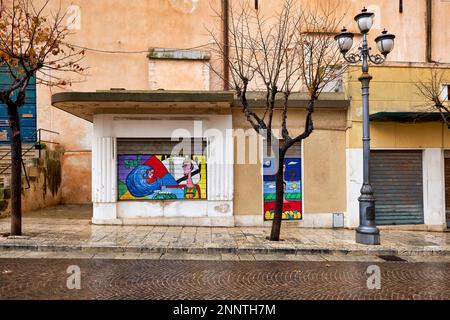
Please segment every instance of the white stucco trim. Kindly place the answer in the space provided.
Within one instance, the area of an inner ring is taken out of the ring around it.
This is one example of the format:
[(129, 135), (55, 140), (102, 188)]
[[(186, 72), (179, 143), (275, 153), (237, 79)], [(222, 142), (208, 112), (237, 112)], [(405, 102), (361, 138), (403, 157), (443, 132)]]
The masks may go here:
[(346, 170), (347, 192), (347, 211), (344, 217), (344, 223), (345, 227), (350, 228), (354, 228), (358, 227), (359, 223), (359, 203), (358, 198), (360, 194), (360, 190), (363, 182), (363, 148), (354, 148), (352, 149), (346, 149)]
[[(197, 115), (193, 117), (185, 116), (153, 115), (94, 115), (94, 124), (93, 173), (92, 185), (94, 209), (92, 222), (97, 223), (108, 224), (139, 223), (154, 221), (158, 225), (179, 225), (178, 220), (194, 219), (191, 225), (219, 225), (228, 226), (233, 223), (233, 165), (234, 153), (232, 131), (232, 120), (231, 115)], [(185, 137), (206, 138), (208, 142), (207, 155), (207, 200), (141, 201), (117, 201), (117, 151), (116, 144), (117, 138), (166, 138), (176, 137)]]
[(232, 201), (220, 201), (198, 200), (188, 200), (176, 201), (172, 200), (154, 201), (142, 201), (121, 201), (117, 202), (117, 218), (137, 218), (170, 217), (221, 217), (232, 216), (232, 211), (233, 205)]
[(182, 226), (205, 227), (234, 227), (234, 217), (213, 217), (215, 218), (207, 217), (153, 217), (151, 218), (128, 218), (106, 219), (92, 219), (92, 224), (105, 225), (141, 225), (164, 226)]
[(440, 148), (427, 148), (423, 150), (423, 194), (424, 216), (424, 224), (428, 226), (442, 227), (444, 230), (446, 226), (445, 211), (445, 189), (444, 156), (443, 150)]

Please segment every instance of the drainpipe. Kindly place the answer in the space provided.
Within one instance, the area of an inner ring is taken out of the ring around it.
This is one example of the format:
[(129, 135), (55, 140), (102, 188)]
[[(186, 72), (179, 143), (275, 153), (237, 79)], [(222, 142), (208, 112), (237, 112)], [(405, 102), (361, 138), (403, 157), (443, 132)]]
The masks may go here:
[(223, 90), (227, 91), (230, 89), (229, 86), (229, 0), (222, 0), (222, 20), (223, 26), (222, 24), (223, 34)]
[(426, 0), (426, 27), (427, 31), (426, 38), (426, 46), (427, 62), (432, 62), (432, 0)]

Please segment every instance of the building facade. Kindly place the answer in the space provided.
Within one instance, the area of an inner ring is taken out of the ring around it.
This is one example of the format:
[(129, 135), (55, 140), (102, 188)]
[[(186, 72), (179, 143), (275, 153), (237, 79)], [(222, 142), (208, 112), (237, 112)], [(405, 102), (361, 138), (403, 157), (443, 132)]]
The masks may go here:
[[(63, 91), (37, 85), (37, 127), (59, 132), (59, 141), (65, 148), (62, 169), (61, 203), (94, 203), (93, 223), (103, 224), (215, 225), (226, 226), (243, 225), (262, 226), (270, 223), (273, 198), (270, 164), (264, 157), (258, 138), (252, 131), (231, 91), (226, 91), (218, 71), (223, 71), (223, 58), (208, 47), (212, 40), (207, 30), (223, 31), (224, 0), (139, 0), (130, 2), (123, 0), (63, 1), (67, 10), (67, 23), (73, 34), (69, 41), (86, 50), (85, 65), (89, 68), (85, 76)], [(348, 12), (343, 22), (350, 31), (358, 33), (353, 18), (364, 6), (376, 13), (375, 23), (369, 35), (370, 44), (384, 27), (397, 36), (395, 47), (384, 66), (370, 66), (372, 77), (370, 103), (372, 142), (372, 179), (375, 191), (378, 224), (422, 230), (444, 230), (448, 225), (446, 213), (450, 177), (449, 130), (441, 121), (429, 118), (419, 120), (406, 117), (411, 112), (422, 112), (426, 101), (417, 92), (414, 83), (427, 77), (436, 60), (445, 74), (443, 88), (450, 82), (450, 72), (448, 21), (450, 2), (438, 0), (388, 0), (376, 1), (340, 0), (342, 12)], [(285, 165), (286, 207), (285, 218), (298, 227), (357, 227), (359, 217), (357, 200), (362, 182), (362, 133), (360, 68), (350, 67), (342, 79), (342, 89), (321, 94), (314, 117), (315, 129), (311, 136), (292, 150)], [(294, 134), (303, 129), (307, 96), (300, 92), (294, 95), (289, 113), (289, 126)], [(283, 1), (247, 0), (265, 14), (276, 11)], [(189, 156), (184, 150), (171, 154), (177, 143), (187, 136), (193, 138)], [(255, 93), (252, 102), (256, 111), (263, 99)], [(276, 109), (274, 119), (279, 119), (280, 109)]]

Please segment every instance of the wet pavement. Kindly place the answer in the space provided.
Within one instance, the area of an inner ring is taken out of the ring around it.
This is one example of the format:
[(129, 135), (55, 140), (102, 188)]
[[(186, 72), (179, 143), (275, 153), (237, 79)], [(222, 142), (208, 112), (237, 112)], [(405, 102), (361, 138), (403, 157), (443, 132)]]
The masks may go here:
[[(111, 259), (0, 259), (0, 299), (183, 299), (187, 300), (200, 299), (261, 299), (268, 300), (339, 299), (351, 300), (366, 299), (450, 299), (450, 262), (435, 263), (386, 262), (294, 261), (219, 261), (209, 260), (203, 261), (183, 260)], [(69, 289), (67, 285), (69, 275), (68, 268), (80, 267), (80, 289)], [(373, 266), (380, 267), (380, 288), (368, 287), (369, 267), (373, 270)]]
[[(357, 255), (391, 254), (402, 255), (425, 255), (429, 256), (444, 255), (450, 256), (450, 232), (407, 231), (401, 230), (381, 230), (381, 246), (368, 246), (355, 244), (355, 230), (341, 229), (310, 229), (294, 227), (284, 223), (280, 237), (285, 241), (273, 242), (266, 240), (271, 228), (255, 227), (236, 227), (232, 228), (214, 227), (191, 227), (96, 225), (91, 225), (92, 206), (80, 205), (66, 205), (49, 208), (25, 215), (23, 221), (24, 236), (19, 238), (0, 236), (0, 251), (21, 250), (64, 252), (68, 251), (91, 254), (108, 252), (121, 253), (172, 253), (223, 254), (227, 253), (240, 254), (336, 254), (334, 253)], [(10, 219), (0, 219), (0, 233), (5, 234), (10, 230)]]

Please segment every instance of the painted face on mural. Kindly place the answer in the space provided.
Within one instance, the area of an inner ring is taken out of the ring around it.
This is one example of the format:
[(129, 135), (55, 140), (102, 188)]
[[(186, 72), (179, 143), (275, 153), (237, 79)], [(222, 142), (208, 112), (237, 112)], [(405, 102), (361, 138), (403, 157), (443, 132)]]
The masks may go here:
[(183, 170), (185, 176), (189, 176), (192, 172), (194, 167), (192, 163), (189, 161), (185, 161), (182, 166)]
[(146, 181), (149, 183), (153, 183), (156, 179), (154, 173), (154, 169), (152, 168), (147, 171)]

